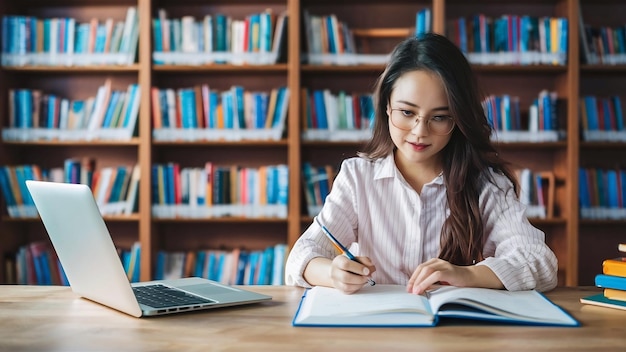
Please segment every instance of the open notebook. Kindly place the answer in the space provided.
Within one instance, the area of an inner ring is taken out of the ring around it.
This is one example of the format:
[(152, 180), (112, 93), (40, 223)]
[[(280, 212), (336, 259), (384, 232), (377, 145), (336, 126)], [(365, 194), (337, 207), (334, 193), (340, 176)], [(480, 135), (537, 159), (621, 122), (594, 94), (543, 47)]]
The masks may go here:
[(136, 317), (158, 315), (254, 303), (271, 299), (271, 297), (197, 277), (172, 280), (151, 281), (130, 284), (108, 230), (98, 208), (90, 188), (86, 185), (58, 183), (28, 180), (26, 184), (67, 277), (72, 290), (83, 297)]
[(427, 295), (418, 295), (407, 293), (404, 285), (377, 285), (364, 287), (354, 294), (345, 294), (336, 289), (318, 286), (307, 290), (303, 296), (300, 305), (292, 323), (295, 326), (352, 326), (405, 327), (436, 326), (441, 318), (469, 319), (508, 324), (563, 326), (578, 326), (579, 324), (574, 318), (537, 291), (512, 291), (478, 288), (462, 288), (450, 286), (442, 286), (433, 290)]

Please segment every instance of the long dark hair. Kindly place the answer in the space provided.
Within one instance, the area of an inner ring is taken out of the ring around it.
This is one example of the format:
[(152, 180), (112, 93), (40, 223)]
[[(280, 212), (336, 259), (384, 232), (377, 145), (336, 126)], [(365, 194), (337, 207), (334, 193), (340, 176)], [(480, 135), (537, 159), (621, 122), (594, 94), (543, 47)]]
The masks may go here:
[(441, 234), (441, 251), (438, 257), (458, 265), (468, 265), (483, 259), (482, 250), (484, 243), (484, 229), (479, 206), (479, 196), (487, 181), (495, 184), (489, 169), (503, 174), (512, 182), (514, 193), (519, 194), (519, 184), (506, 163), (499, 156), (490, 140), (492, 129), (486, 118), (481, 102), (483, 96), (480, 92), (470, 65), (462, 52), (447, 37), (430, 33), (417, 37), (407, 38), (396, 46), (391, 55), (389, 63), (377, 82), (374, 94), (375, 118), (372, 137), (358, 155), (368, 159), (378, 159), (389, 155), (395, 148), (389, 132), (389, 118), (386, 112), (395, 81), (407, 71), (422, 70), (435, 73), (441, 78), (447, 94), (450, 111), (455, 120), (455, 126), (450, 141), (442, 151), (443, 173), (450, 216), (445, 220)]

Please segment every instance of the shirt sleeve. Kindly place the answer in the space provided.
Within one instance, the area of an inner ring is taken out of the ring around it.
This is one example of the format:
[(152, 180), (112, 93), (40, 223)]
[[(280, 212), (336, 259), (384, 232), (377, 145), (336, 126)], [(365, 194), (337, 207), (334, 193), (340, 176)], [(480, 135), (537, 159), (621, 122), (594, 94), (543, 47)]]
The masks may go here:
[[(353, 169), (344, 161), (334, 181), (333, 186), (320, 212), (317, 216), (323, 225), (343, 244), (347, 247), (352, 243), (357, 241), (356, 228), (356, 215), (353, 193), (355, 186)], [(338, 255), (333, 245), (317, 223), (313, 221), (295, 243), (288, 256), (285, 268), (285, 285), (312, 287), (303, 277), (304, 270), (310, 261), (317, 257), (323, 257), (331, 259)]]
[(525, 205), (520, 202), (510, 182), (505, 176), (493, 174), (497, 184), (487, 183), (480, 196), (480, 203), (485, 229), (486, 240), (483, 252), (486, 259), (476, 265), (485, 265), (491, 269), (501, 281), (506, 289), (511, 291), (535, 289), (539, 291), (548, 291), (557, 286), (557, 258), (545, 242), (545, 234), (530, 223), (527, 218)]

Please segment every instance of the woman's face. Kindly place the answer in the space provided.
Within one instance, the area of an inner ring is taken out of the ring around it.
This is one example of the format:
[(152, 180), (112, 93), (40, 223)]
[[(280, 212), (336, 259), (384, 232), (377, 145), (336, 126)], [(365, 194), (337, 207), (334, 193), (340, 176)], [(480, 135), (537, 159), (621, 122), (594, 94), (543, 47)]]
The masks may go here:
[[(429, 168), (438, 173), (441, 168), (440, 152), (450, 140), (454, 126), (450, 113), (447, 96), (441, 78), (434, 73), (421, 70), (417, 70), (405, 73), (397, 79), (393, 88), (387, 108), (387, 114), (389, 118), (389, 128), (391, 137), (397, 149), (396, 158), (403, 165), (416, 164)], [(444, 123), (451, 124), (448, 133), (443, 134), (446, 130)]]

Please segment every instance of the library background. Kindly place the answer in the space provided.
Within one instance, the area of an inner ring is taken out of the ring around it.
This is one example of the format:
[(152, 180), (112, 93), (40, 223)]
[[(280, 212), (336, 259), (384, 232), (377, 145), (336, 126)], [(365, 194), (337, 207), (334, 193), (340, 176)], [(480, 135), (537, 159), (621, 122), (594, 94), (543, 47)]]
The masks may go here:
[(546, 241), (558, 256), (560, 286), (591, 285), (605, 258), (617, 256), (617, 243), (624, 242), (626, 227), (626, 167), (623, 162), (626, 145), (622, 105), (626, 75), (626, 4), (620, 0), (486, 1), (387, 1), (269, 0), (265, 1), (135, 0), (36, 0), (0, 3), (1, 30), (0, 105), (0, 186), (2, 213), (0, 220), (1, 284), (66, 284), (65, 278), (24, 185), (26, 178), (90, 184), (131, 281), (196, 275), (232, 284), (282, 284), (285, 255), (322, 205), (341, 160), (355, 155), (370, 134), (373, 86), (393, 46), (403, 38), (428, 31), (447, 35), (465, 52), (472, 63), (485, 94), (484, 109), (496, 132), (493, 137), (502, 156), (513, 163), (522, 186), (522, 199), (528, 206), (529, 220), (546, 233)]

